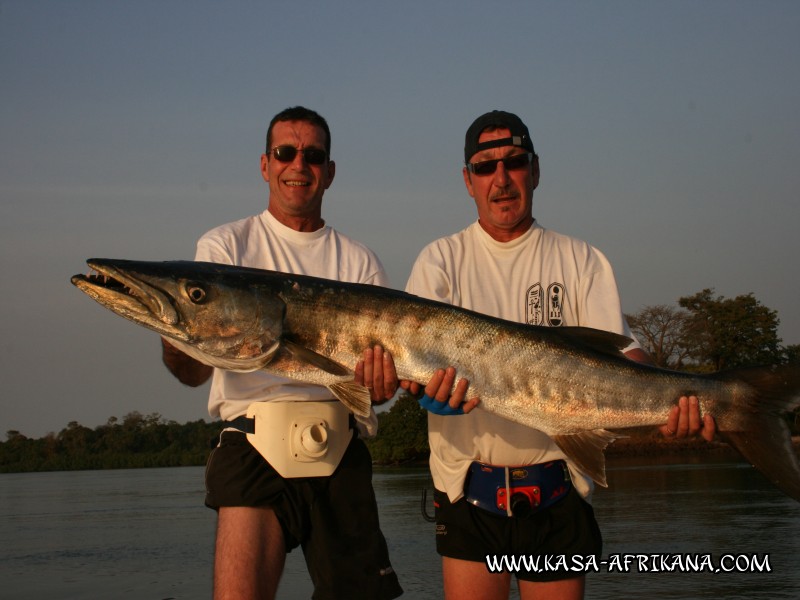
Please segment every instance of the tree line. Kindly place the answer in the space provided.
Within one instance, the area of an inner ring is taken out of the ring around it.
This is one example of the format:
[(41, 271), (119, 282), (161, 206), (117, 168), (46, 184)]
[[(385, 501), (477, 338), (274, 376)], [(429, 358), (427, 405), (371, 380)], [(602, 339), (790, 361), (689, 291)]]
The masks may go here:
[[(800, 345), (784, 346), (777, 334), (779, 322), (777, 312), (764, 306), (751, 293), (730, 299), (715, 295), (713, 289), (706, 289), (696, 294), (680, 298), (676, 306), (650, 306), (626, 317), (633, 332), (659, 367), (701, 373), (752, 366), (800, 362)], [(40, 439), (30, 439), (17, 431), (7, 431), (7, 441), (0, 443), (0, 472), (187, 466), (204, 465), (222, 427), (221, 423), (200, 420), (183, 424), (164, 420), (157, 412), (146, 416), (132, 411), (121, 420), (111, 417), (106, 424), (92, 430), (73, 421), (57, 434), (51, 433)], [(389, 410), (379, 414), (379, 436), (366, 442), (377, 464), (397, 464), (426, 461), (429, 451), (427, 436), (427, 414), (410, 394), (402, 394)], [(786, 417), (794, 435), (799, 431), (800, 411)]]
[(120, 421), (115, 417), (108, 418), (107, 423), (93, 429), (71, 422), (57, 434), (50, 433), (40, 439), (32, 439), (15, 430), (7, 431), (7, 441), (0, 443), (0, 472), (7, 473), (14, 472), (140, 468), (204, 465), (209, 453), (212, 441), (222, 429), (221, 423), (210, 423), (200, 420), (183, 424), (165, 420), (157, 413), (145, 415), (132, 411)]
[[(105, 424), (92, 429), (73, 421), (58, 433), (50, 433), (39, 439), (29, 438), (16, 430), (7, 430), (5, 442), (0, 442), (0, 473), (131, 468), (144, 468), (204, 465), (224, 426), (219, 421), (211, 423), (201, 420), (181, 424), (163, 419), (159, 413), (144, 415), (132, 411), (120, 420), (112, 416)], [(366, 441), (377, 464), (393, 464), (426, 459), (428, 454), (426, 413), (412, 396), (402, 394), (389, 411), (378, 414), (380, 436)]]

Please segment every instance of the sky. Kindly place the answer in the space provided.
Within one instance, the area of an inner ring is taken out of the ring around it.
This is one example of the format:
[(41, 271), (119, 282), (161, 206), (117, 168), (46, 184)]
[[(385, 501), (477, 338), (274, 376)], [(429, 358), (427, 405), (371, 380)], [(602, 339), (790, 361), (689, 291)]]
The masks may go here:
[(673, 0), (453, 2), (305, 1), (297, 2), (174, 0), (0, 0), (0, 410), (0, 440), (11, 429), (36, 438), (75, 422), (93, 428), (134, 411), (183, 422), (205, 418), (208, 387), (184, 388), (162, 367), (158, 335), (115, 316), (79, 292), (68, 280), (92, 257), (162, 260), (193, 259), (196, 239), (211, 227), (264, 211), (269, 193), (258, 169), (267, 123), (281, 109), (300, 104), (318, 111), (329, 121), (337, 177), (323, 199), (326, 222), (371, 247), (381, 258), (395, 287), (402, 289), (416, 255), (427, 243), (472, 224), (477, 214), (461, 178), (465, 129), (479, 115), (494, 108), (515, 112), (528, 124), (540, 161), (542, 179), (534, 197), (534, 216), (546, 227), (587, 240), (606, 254), (614, 267), (626, 313), (677, 300), (710, 287), (726, 298), (751, 293), (779, 316), (783, 344), (800, 344), (797, 270), (800, 191), (800, 3), (791, 1)]

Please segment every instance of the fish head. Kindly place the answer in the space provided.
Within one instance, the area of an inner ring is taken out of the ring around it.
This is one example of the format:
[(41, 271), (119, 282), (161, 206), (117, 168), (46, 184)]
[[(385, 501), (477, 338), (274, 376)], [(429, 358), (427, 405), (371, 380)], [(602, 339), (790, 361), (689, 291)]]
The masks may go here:
[(208, 365), (231, 370), (248, 371), (259, 369), (269, 362), (279, 347), (286, 307), (285, 303), (269, 286), (269, 279), (254, 277), (251, 270), (224, 265), (188, 261), (154, 262), (107, 259), (91, 259), (86, 262), (92, 271), (89, 275), (76, 275), (71, 278), (73, 284), (100, 304), (120, 316), (159, 333), (184, 352)]

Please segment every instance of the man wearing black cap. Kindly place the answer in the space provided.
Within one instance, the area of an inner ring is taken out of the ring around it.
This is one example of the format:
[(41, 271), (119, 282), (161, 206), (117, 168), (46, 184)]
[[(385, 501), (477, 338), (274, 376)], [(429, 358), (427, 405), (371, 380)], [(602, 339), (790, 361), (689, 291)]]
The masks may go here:
[[(464, 403), (467, 381), (461, 380), (450, 397), (456, 374), (452, 368), (438, 371), (426, 388), (429, 417), (430, 466), (435, 488), (437, 551), (442, 555), (445, 596), (448, 600), (464, 598), (507, 599), (511, 580), (510, 572), (492, 573), (487, 569), (487, 556), (550, 556), (552, 566), (558, 567), (558, 557), (566, 557), (566, 567), (574, 566), (569, 557), (599, 555), (603, 541), (589, 501), (593, 482), (580, 472), (546, 434), (474, 408), (476, 399)], [(407, 292), (509, 320), (542, 326), (583, 326), (615, 332), (633, 338), (624, 317), (612, 268), (603, 254), (585, 242), (545, 229), (532, 216), (532, 198), (540, 177), (539, 164), (527, 127), (515, 114), (495, 110), (478, 117), (466, 133), (464, 182), (477, 207), (478, 220), (462, 231), (434, 242), (423, 249), (416, 261), (406, 287)], [(518, 573), (521, 598), (582, 598), (585, 584), (583, 573), (561, 568)], [(714, 437), (714, 422), (708, 415), (702, 423), (697, 406), (683, 397), (662, 429), (666, 435)], [(633, 360), (648, 360), (636, 341), (624, 353)], [(374, 369), (367, 369), (366, 378), (381, 371), (377, 355)], [(468, 417), (452, 418), (460, 409), (471, 413)]]

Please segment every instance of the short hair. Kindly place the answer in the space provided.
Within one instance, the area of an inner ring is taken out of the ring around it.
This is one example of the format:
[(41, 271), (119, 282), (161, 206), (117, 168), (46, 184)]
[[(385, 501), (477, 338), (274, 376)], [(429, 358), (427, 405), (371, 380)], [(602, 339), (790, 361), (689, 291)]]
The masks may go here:
[(274, 116), (270, 123), (267, 131), (266, 144), (266, 154), (269, 154), (272, 146), (272, 133), (273, 127), (276, 123), (281, 122), (299, 121), (309, 123), (322, 129), (326, 136), (325, 149), (328, 156), (330, 156), (331, 142), (331, 136), (329, 127), (325, 119), (316, 112), (307, 108), (300, 106), (296, 106), (285, 109)]

